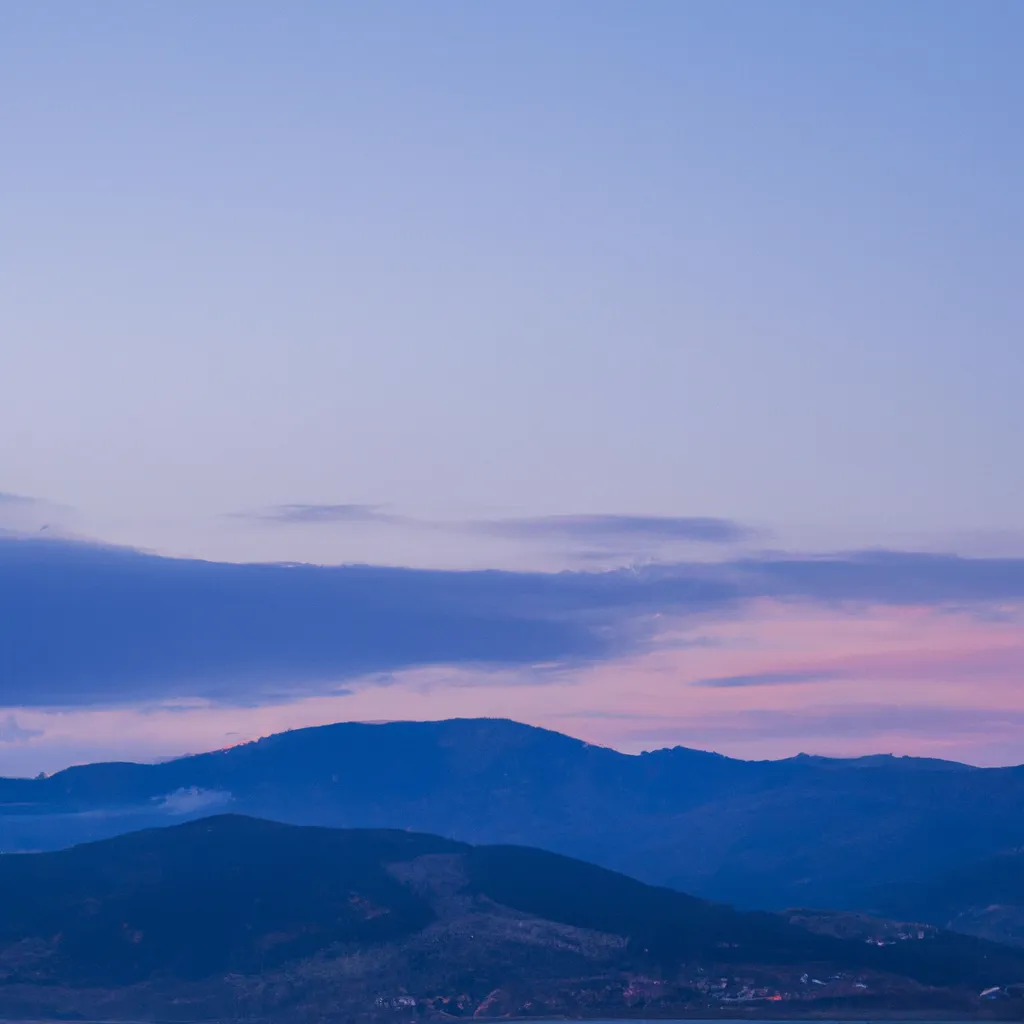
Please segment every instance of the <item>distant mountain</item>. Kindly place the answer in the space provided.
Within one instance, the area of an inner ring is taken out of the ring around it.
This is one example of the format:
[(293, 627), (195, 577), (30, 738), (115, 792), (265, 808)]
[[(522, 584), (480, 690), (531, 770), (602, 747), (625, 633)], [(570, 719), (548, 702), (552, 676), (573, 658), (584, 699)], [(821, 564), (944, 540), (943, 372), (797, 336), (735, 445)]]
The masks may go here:
[(152, 765), (100, 764), (72, 768), (41, 780), (0, 780), (0, 850), (49, 849), (221, 811), (233, 811), (298, 824), (419, 830), (473, 843), (515, 843), (536, 846), (592, 861), (648, 881), (749, 908), (781, 909), (790, 905), (868, 909), (880, 885), (915, 882), (1024, 843), (1024, 768), (982, 769), (927, 759), (881, 757), (841, 760), (804, 756), (778, 761), (747, 762), (680, 747), (632, 757), (552, 732), (502, 720), (453, 720), (433, 723), (341, 724), (284, 733), (230, 749)]
[(944, 928), (1024, 948), (1024, 850), (1014, 850), (960, 866), (931, 880), (881, 889), (876, 900), (881, 912), (910, 915), (916, 920), (933, 923)]
[(889, 1011), (965, 1013), (980, 1009), (979, 993), (994, 987), (1003, 995), (1024, 979), (1024, 951), (933, 930), (892, 935), (881, 921), (846, 938), (821, 916), (798, 919), (760, 912), (742, 913), (542, 850), (510, 846), (476, 847), (428, 835), (394, 831), (296, 827), (225, 814), (51, 853), (0, 856), (0, 1016), (6, 1018), (166, 1019), (399, 1020), (458, 1017), (717, 1014), (742, 1005), (762, 1014), (777, 1004), (790, 1016)]

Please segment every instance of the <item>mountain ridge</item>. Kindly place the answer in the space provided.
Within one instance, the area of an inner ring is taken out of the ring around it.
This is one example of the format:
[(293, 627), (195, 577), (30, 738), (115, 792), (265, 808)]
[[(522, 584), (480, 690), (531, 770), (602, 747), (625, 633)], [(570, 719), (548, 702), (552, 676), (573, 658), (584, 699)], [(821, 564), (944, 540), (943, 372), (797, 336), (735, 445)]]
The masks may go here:
[(1024, 843), (1024, 769), (974, 767), (914, 758), (829, 759), (798, 757), (775, 761), (744, 761), (682, 746), (633, 755), (503, 719), (456, 719), (437, 722), (345, 723), (289, 731), (225, 749), (154, 764), (110, 763), (75, 766), (44, 779), (0, 780), (0, 850), (48, 849), (226, 809), (297, 824), (412, 829), (476, 843), (519, 843), (582, 857), (653, 883), (750, 908), (809, 906), (869, 909), (878, 886), (920, 880)]
[(578, 738), (551, 728), (524, 723), (504, 716), (487, 716), (469, 717), (455, 716), (450, 718), (417, 720), (399, 719), (350, 720), (311, 726), (299, 726), (204, 751), (192, 751), (147, 761), (119, 760), (75, 763), (39, 776), (0, 776), (0, 784), (43, 781), (82, 769), (92, 769), (102, 766), (152, 766), (214, 756), (316, 730), (328, 730), (352, 727), (381, 728), (409, 726), (441, 726), (455, 724), (494, 723), (571, 741), (583, 748), (606, 750), (625, 758), (641, 758), (664, 755), (692, 756), (750, 765), (808, 763), (839, 768), (870, 767), (896, 765), (923, 770), (1001, 771), (1023, 769), (1024, 765), (982, 766), (953, 760), (890, 752), (845, 756), (820, 755), (803, 752), (780, 758), (743, 758), (713, 750), (679, 744), (648, 749), (633, 753), (622, 751), (611, 745)]

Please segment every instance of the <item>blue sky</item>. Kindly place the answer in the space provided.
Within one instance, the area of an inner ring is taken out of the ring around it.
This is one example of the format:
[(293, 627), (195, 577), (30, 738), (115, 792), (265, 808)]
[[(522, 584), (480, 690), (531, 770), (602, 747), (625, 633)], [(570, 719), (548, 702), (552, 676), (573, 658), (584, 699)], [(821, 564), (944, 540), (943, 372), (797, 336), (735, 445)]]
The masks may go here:
[[(0, 16), (0, 190), (0, 528), (222, 561), (362, 562), (403, 567), (588, 571), (642, 563), (721, 563), (871, 547), (1004, 558), (1024, 554), (1024, 475), (1016, 468), (1023, 431), (1024, 215), (1024, 74), (1019, 57), (1024, 11), (1018, 2), (624, 2), (189, 4), (43, 1), (6, 7)], [(701, 665), (692, 678), (790, 677), (810, 669), (766, 663)], [(7, 679), (12, 714), (39, 701)], [(800, 594), (819, 611), (828, 595)], [(527, 648), (498, 660), (523, 665)]]
[[(0, 38), (5, 137), (0, 412), (2, 490), (77, 508), (84, 532), (181, 552), (236, 556), (211, 523), (218, 515), (289, 503), (368, 503), (439, 515), (620, 513), (725, 516), (769, 526), (929, 534), (1017, 529), (1024, 515), (1024, 477), (1013, 469), (1024, 422), (1021, 381), (1022, 73), (1016, 54), (1024, 13), (1016, 3), (620, 3), (199, 5), (43, 2), (6, 9)], [(256, 540), (239, 556), (260, 557)]]

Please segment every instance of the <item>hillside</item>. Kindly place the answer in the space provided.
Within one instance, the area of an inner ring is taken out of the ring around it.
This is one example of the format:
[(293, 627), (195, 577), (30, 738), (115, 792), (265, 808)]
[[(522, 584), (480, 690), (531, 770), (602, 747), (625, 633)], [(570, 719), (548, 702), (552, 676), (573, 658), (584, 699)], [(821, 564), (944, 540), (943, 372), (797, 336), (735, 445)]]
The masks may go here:
[(966, 934), (1024, 947), (1024, 850), (1014, 850), (960, 866), (933, 879), (881, 890), (876, 900), (881, 912), (909, 916)]
[(836, 937), (773, 914), (741, 913), (559, 855), (517, 846), (475, 847), (427, 835), (377, 830), (338, 830), (284, 825), (226, 814), (165, 829), (145, 831), (53, 853), (4, 855), (0, 866), (0, 1017), (79, 1016), (96, 1019), (272, 1017), (276, 1019), (384, 1020), (467, 1015), (716, 1015), (741, 1004), (765, 1013), (778, 1003), (789, 1016), (886, 1011), (981, 1012), (980, 990), (1024, 981), (1024, 952), (934, 930), (887, 944)]
[(298, 824), (419, 830), (474, 843), (519, 843), (581, 857), (640, 878), (739, 906), (779, 909), (789, 906), (868, 908), (879, 885), (918, 881), (1024, 843), (1024, 769), (977, 769), (935, 760), (882, 757), (848, 760), (802, 757), (772, 762), (748, 762), (679, 747), (632, 757), (555, 733), (501, 720), (457, 720), (433, 723), (345, 724), (298, 730), (221, 751), (154, 765), (100, 764), (72, 768), (41, 780), (0, 780), (0, 850), (49, 849), (221, 811), (234, 811)]

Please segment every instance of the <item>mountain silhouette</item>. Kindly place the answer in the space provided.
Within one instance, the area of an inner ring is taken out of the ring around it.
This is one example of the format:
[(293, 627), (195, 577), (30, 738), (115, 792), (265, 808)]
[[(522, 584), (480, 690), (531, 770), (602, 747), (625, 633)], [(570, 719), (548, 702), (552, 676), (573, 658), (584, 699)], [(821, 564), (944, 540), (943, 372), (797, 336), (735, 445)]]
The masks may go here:
[(233, 811), (296, 824), (411, 829), (469, 842), (527, 844), (595, 862), (644, 880), (747, 908), (780, 909), (791, 905), (864, 909), (874, 905), (879, 886), (915, 883), (1024, 844), (1024, 768), (982, 769), (931, 759), (872, 757), (847, 760), (803, 756), (777, 761), (745, 761), (680, 747), (631, 756), (552, 732), (504, 720), (477, 719), (376, 725), (349, 723), (296, 730), (224, 750), (151, 765), (107, 763), (70, 768), (45, 779), (0, 779), (0, 850), (49, 849), (221, 811)]

